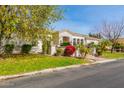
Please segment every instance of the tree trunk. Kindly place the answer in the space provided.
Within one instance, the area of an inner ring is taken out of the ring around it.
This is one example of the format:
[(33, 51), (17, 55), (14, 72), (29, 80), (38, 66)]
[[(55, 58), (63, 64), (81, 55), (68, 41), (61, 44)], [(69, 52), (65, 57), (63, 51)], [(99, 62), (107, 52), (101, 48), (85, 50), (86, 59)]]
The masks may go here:
[(47, 53), (46, 49), (47, 51), (46, 47), (47, 48), (45, 44), (43, 44), (42, 47), (42, 52), (45, 56)]
[(47, 41), (47, 54), (49, 54), (50, 56), (51, 52), (51, 42), (49, 41)]
[(84, 53), (84, 58), (86, 58), (87, 53)]
[[(0, 37), (0, 58), (2, 58), (2, 37)], [(1, 35), (0, 34), (0, 36), (1, 36)]]
[(111, 53), (113, 53), (114, 48), (114, 44), (113, 44), (111, 49)]

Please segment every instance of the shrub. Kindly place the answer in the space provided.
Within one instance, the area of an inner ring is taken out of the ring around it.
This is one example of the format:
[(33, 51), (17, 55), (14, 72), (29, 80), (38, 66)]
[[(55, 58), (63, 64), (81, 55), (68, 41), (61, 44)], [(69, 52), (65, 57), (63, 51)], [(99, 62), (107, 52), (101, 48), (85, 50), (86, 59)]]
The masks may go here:
[(76, 50), (74, 46), (69, 45), (67, 46), (66, 47), (64, 51), (64, 55), (67, 56), (71, 56), (75, 51)]
[(32, 45), (28, 44), (24, 44), (23, 46), (22, 44), (21, 53), (25, 53), (28, 54), (30, 51), (32, 47)]
[(60, 45), (63, 46), (67, 46), (71, 44), (68, 42), (64, 42)]
[(97, 52), (96, 56), (101, 56), (103, 52), (103, 51), (100, 45), (99, 44), (96, 48), (96, 54)]
[(107, 47), (111, 46), (111, 42), (109, 40), (103, 39), (103, 40), (99, 42), (99, 45), (102, 51), (106, 51), (107, 49)]
[(88, 44), (87, 47), (92, 48), (95, 46), (94, 42), (92, 42)]
[(124, 49), (124, 45), (119, 43), (116, 43), (114, 46), (114, 50), (115, 48), (116, 52), (121, 52), (119, 51)]
[(80, 45), (79, 48), (80, 53), (83, 59), (84, 57), (85, 59), (86, 55), (90, 52), (90, 49), (87, 47), (83, 45)]
[(56, 53), (57, 56), (61, 56), (63, 53), (63, 49), (61, 48), (57, 48)]
[(12, 44), (7, 44), (6, 43), (4, 52), (7, 54), (12, 54), (14, 47), (14, 45)]

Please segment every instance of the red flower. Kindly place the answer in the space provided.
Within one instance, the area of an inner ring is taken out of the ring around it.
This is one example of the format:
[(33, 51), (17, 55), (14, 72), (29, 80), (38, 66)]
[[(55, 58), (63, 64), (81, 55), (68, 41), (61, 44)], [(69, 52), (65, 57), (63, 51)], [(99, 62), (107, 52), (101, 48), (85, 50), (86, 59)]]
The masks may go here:
[(70, 45), (69, 45), (67, 46), (66, 47), (64, 53), (66, 56), (71, 56), (75, 51), (76, 50), (74, 46)]

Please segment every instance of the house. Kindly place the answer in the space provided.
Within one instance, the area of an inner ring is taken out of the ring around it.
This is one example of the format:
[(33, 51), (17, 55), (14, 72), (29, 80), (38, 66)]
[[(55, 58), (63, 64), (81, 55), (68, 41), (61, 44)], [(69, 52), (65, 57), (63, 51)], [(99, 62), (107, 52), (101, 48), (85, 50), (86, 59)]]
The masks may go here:
[[(101, 39), (93, 38), (95, 37), (90, 37), (86, 35), (81, 34), (69, 31), (70, 30), (62, 30), (64, 31), (60, 31), (59, 34), (59, 47), (64, 44), (66, 43), (67, 45), (67, 43), (73, 45), (83, 44), (86, 45), (91, 43), (98, 44), (100, 40)], [(73, 54), (73, 56), (80, 57), (81, 56), (79, 50), (75, 50), (77, 51)]]
[(117, 42), (124, 45), (124, 38), (120, 38), (116, 40), (118, 41)]
[[(59, 36), (58, 45), (55, 45), (51, 43), (51, 55), (55, 54), (56, 52), (56, 48), (61, 46), (62, 44), (66, 42), (67, 43), (72, 44), (70, 45), (84, 44), (86, 44), (84, 45), (94, 42), (92, 43), (98, 44), (99, 40), (99, 39), (87, 36), (87, 35), (80, 34), (78, 33), (72, 32), (68, 30), (63, 30), (59, 32)], [(16, 39), (16, 42), (15, 39), (14, 39), (9, 43), (14, 43), (16, 46), (13, 52), (14, 53), (19, 53), (21, 50), (21, 46), (24, 44), (32, 44), (29, 42), (25, 42), (19, 39)], [(42, 53), (42, 40), (38, 40), (38, 41), (37, 45), (32, 47), (31, 53)]]
[[(70, 45), (84, 44), (85, 44), (85, 45), (93, 42), (94, 44), (98, 44), (100, 40), (100, 39), (95, 38), (87, 36), (88, 35), (85, 35), (77, 33), (67, 30), (61, 30), (63, 31), (59, 31), (59, 41), (58, 39), (59, 44), (57, 45), (55, 45), (51, 44), (51, 55), (55, 54), (56, 52), (56, 46), (59, 47), (61, 47), (62, 44), (66, 42), (67, 43), (72, 44)], [(39, 53), (37, 52), (42, 52), (42, 41), (38, 41), (38, 45), (33, 47), (32, 50), (32, 52)]]
[(87, 36), (85, 37), (86, 39), (85, 43), (88, 44), (93, 42), (94, 44), (98, 44), (100, 40), (100, 39), (92, 37)]
[(64, 31), (60, 31), (59, 34), (59, 45), (60, 45), (65, 42), (69, 42), (71, 45), (84, 44), (88, 44), (93, 42), (94, 44), (98, 44), (98, 43), (100, 39), (95, 38), (87, 36), (87, 35), (80, 34), (78, 33), (72, 32), (68, 30), (62, 30)]

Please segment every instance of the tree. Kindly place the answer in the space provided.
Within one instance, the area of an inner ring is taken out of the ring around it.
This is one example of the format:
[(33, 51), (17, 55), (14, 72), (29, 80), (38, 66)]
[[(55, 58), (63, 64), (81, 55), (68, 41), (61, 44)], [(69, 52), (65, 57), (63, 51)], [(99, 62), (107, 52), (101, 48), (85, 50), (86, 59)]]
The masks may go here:
[(13, 6), (9, 5), (5, 6), (3, 5), (1, 6), (0, 7), (0, 48), (2, 48), (2, 40), (5, 39), (10, 40), (8, 39), (16, 37), (18, 38), (25, 41), (31, 42), (35, 42), (39, 39), (42, 39), (45, 34), (47, 38), (48, 34), (48, 33), (51, 34), (48, 30), (49, 29), (51, 24), (63, 18), (61, 9), (57, 6)]
[(20, 18), (21, 15), (25, 15), (27, 13), (23, 10), (25, 10), (24, 7), (20, 6), (13, 6), (5, 5), (1, 5), (0, 8), (0, 53), (2, 49), (2, 45), (3, 39), (5, 43), (5, 40), (10, 39), (13, 32), (14, 33), (16, 30), (17, 32), (16, 24), (19, 22)]
[[(62, 13), (64, 12), (57, 6), (50, 6), (46, 5), (48, 6), (29, 6), (25, 7), (29, 10), (28, 11), (29, 16), (27, 17), (23, 17), (22, 15), (22, 20), (23, 18), (22, 23), (21, 21), (18, 25), (20, 31), (18, 31), (19, 33), (18, 32), (19, 37), (23, 39), (23, 40), (30, 41), (38, 41), (36, 40), (41, 39), (43, 34), (45, 34), (46, 29), (48, 33), (49, 28), (50, 29), (51, 29), (50, 27), (52, 23), (56, 22), (57, 21), (62, 19), (63, 17)], [(46, 34), (47, 36), (47, 33)]]
[(102, 37), (100, 33), (91, 33), (90, 31), (89, 35), (90, 37), (94, 37), (95, 38), (101, 39)]
[(123, 34), (124, 30), (124, 21), (122, 20), (123, 21), (115, 22), (110, 22), (104, 21), (101, 25), (101, 27), (99, 27), (99, 31), (104, 39), (108, 39), (112, 44), (111, 53), (113, 52), (114, 44), (115, 46), (116, 42), (121, 35)]
[[(38, 40), (42, 40), (43, 46), (42, 45), (43, 53), (46, 54), (50, 54), (51, 42), (52, 41), (54, 42), (52, 43), (57, 43), (58, 37), (58, 33), (53, 31), (54, 30), (50, 28), (51, 24), (57, 21), (62, 19), (63, 17), (63, 11), (57, 6), (29, 6), (28, 8), (28, 12), (30, 9), (29, 15), (30, 13), (30, 17), (25, 19), (25, 21), (20, 23), (18, 27), (20, 27), (20, 30), (18, 34), (21, 39), (22, 37), (22, 39), (27, 41), (36, 42)], [(23, 28), (24, 22), (26, 27), (27, 28)], [(22, 27), (23, 29), (23, 34), (22, 31)], [(26, 29), (26, 33), (25, 31)]]

